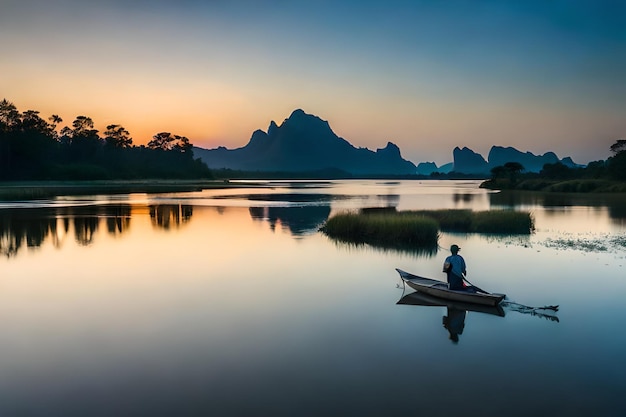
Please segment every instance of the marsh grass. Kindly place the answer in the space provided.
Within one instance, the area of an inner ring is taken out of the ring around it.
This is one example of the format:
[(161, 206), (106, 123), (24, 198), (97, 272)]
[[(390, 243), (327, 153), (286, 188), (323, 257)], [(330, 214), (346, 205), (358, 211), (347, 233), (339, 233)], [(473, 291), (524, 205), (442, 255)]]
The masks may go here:
[(358, 213), (341, 213), (329, 218), (324, 226), (320, 230), (328, 236), (339, 241), (359, 244), (364, 243), (380, 247), (411, 248), (425, 249), (437, 247), (440, 230), (446, 232), (483, 233), (492, 234), (530, 234), (534, 229), (534, 221), (532, 215), (527, 212), (503, 211), (489, 211), (475, 212), (468, 210), (431, 210), (411, 211), (377, 210), (365, 209)]
[(438, 240), (438, 224), (434, 219), (415, 214), (405, 214), (373, 213), (369, 214), (355, 213), (342, 213), (329, 218), (326, 223), (320, 230), (328, 236), (341, 242), (361, 244), (365, 243), (381, 247), (387, 247), (403, 249), (410, 248), (421, 248), (425, 250), (436, 249)]
[(438, 222), (440, 230), (446, 232), (482, 233), (495, 234), (531, 234), (534, 230), (534, 220), (532, 216), (529, 212), (522, 212), (507, 210), (473, 211), (469, 210), (447, 209), (442, 210), (427, 210), (403, 212), (398, 212), (398, 214), (409, 213), (415, 214), (434, 219)]

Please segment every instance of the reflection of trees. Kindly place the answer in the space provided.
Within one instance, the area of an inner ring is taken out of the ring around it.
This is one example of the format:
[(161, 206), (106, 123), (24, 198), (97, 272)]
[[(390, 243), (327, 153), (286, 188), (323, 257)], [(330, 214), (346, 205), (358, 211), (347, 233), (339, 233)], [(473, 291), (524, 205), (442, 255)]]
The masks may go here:
[(124, 205), (118, 206), (113, 206), (108, 214), (106, 219), (107, 229), (108, 232), (113, 235), (120, 234), (127, 230), (130, 224), (130, 220), (131, 212), (130, 206)]
[(612, 220), (615, 224), (623, 226), (626, 222), (626, 203), (621, 205), (612, 205), (608, 206), (609, 215)]
[(251, 207), (249, 210), (251, 217), (256, 220), (265, 220), (269, 222), (272, 230), (274, 230), (277, 222), (289, 229), (291, 234), (298, 236), (317, 231), (320, 225), (326, 221), (331, 211), (330, 205), (322, 205), (320, 206), (280, 207)]
[(16, 255), (18, 251), (24, 244), (28, 247), (39, 247), (50, 233), (56, 234), (56, 218), (49, 216), (48, 210), (42, 218), (33, 220), (30, 211), (9, 209), (0, 211), (0, 253), (8, 257)]
[[(552, 193), (523, 191), (519, 192), (513, 191), (505, 191), (498, 193), (489, 193), (490, 206), (501, 206), (516, 207), (521, 206), (534, 205), (552, 208), (559, 208), (564, 211), (576, 206), (583, 206), (598, 209), (607, 208), (610, 219), (617, 224), (623, 224), (626, 220), (626, 199), (623, 195), (617, 194), (597, 194), (575, 193)], [(547, 211), (548, 216), (553, 212)]]
[(102, 206), (69, 207), (30, 209), (8, 209), (0, 210), (0, 253), (8, 257), (16, 255), (22, 247), (40, 247), (46, 240), (50, 240), (54, 247), (61, 247), (63, 240), (63, 236), (67, 235), (73, 224), (76, 241), (83, 246), (91, 244), (98, 229), (100, 218), (105, 217), (107, 221), (108, 231), (112, 233), (122, 233), (129, 227), (131, 209), (129, 205), (100, 205)]
[(391, 207), (395, 207), (399, 204), (400, 198), (401, 197), (397, 194), (386, 194), (382, 195), (376, 195), (377, 199), (384, 202), (386, 206)]
[(524, 192), (517, 192), (503, 191), (498, 193), (492, 193), (488, 194), (489, 200), (491, 206), (503, 206), (514, 207), (522, 205), (543, 205), (544, 203), (543, 193)]
[(82, 245), (86, 246), (92, 243), (94, 234), (95, 234), (98, 228), (99, 220), (97, 217), (84, 217), (74, 217), (74, 221), (75, 237), (77, 242)]
[(151, 221), (153, 226), (168, 229), (173, 226), (178, 226), (182, 223), (186, 223), (191, 219), (193, 212), (193, 207), (189, 205), (174, 204), (172, 205), (153, 205), (149, 207)]
[(464, 202), (466, 203), (470, 203), (474, 199), (475, 195), (470, 193), (454, 193), (453, 196), (453, 201), (456, 203)]

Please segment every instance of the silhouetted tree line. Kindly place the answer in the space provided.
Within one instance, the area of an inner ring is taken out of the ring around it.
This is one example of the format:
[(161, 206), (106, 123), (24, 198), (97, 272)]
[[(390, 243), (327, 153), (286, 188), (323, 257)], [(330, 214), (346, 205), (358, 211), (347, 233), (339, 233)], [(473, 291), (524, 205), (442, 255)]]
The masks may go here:
[(192, 145), (186, 137), (164, 132), (157, 133), (146, 146), (134, 146), (131, 135), (123, 126), (115, 124), (108, 125), (102, 137), (94, 127), (94, 121), (86, 116), (77, 116), (70, 126), (57, 129), (62, 120), (58, 115), (52, 115), (46, 120), (41, 118), (38, 111), (30, 110), (20, 113), (14, 104), (5, 99), (0, 102), (0, 180), (75, 180), (160, 178), (175, 179), (212, 178), (211, 170), (201, 160), (193, 158)]

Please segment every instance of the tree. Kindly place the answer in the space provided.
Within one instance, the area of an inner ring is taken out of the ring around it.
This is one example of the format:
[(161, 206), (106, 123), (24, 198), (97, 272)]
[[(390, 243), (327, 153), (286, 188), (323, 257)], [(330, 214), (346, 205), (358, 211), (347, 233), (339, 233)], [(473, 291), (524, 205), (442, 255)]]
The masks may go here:
[(169, 151), (173, 148), (175, 139), (170, 132), (161, 132), (154, 135), (152, 140), (148, 144), (149, 149)]
[(43, 119), (39, 115), (39, 111), (31, 110), (26, 110), (22, 115), (22, 130), (26, 132), (39, 133), (48, 136), (52, 137), (52, 127)]
[(50, 126), (54, 139), (57, 140), (59, 139), (59, 135), (56, 131), (57, 126), (64, 120), (59, 116), (55, 114), (52, 114), (48, 119), (50, 123)]
[(105, 132), (105, 138), (104, 138), (106, 146), (112, 148), (128, 148), (132, 146), (132, 137), (130, 137), (130, 133), (123, 127), (121, 125), (113, 124), (107, 126), (107, 130)]
[(4, 99), (0, 103), (0, 131), (8, 131), (17, 128), (20, 123), (20, 116), (19, 112), (14, 104)]
[(55, 114), (52, 114), (48, 119), (54, 127), (55, 129), (57, 125), (63, 121), (63, 119), (59, 116)]
[(92, 119), (86, 116), (77, 116), (72, 125), (73, 129), (72, 133), (73, 137), (83, 136), (86, 137), (91, 136), (98, 133), (98, 131), (93, 129), (94, 123)]
[(622, 181), (626, 180), (626, 140), (620, 139), (615, 142), (610, 148), (614, 155), (608, 159), (608, 171), (610, 176), (614, 179)]
[(148, 148), (153, 149), (168, 151), (177, 151), (181, 153), (191, 153), (192, 145), (187, 137), (177, 135), (173, 135), (169, 132), (160, 132), (153, 136), (153, 140), (148, 143)]
[(175, 143), (173, 147), (173, 149), (179, 152), (184, 153), (191, 153), (192, 147), (193, 147), (187, 137), (175, 135)]
[(506, 172), (505, 168), (502, 166), (497, 166), (493, 168), (490, 171), (492, 175), (492, 179), (496, 180), (501, 178), (504, 177), (504, 176)]
[(560, 162), (553, 163), (555, 164), (549, 163), (545, 163), (539, 175), (546, 177), (550, 179), (567, 179), (573, 177), (572, 169)]
[(84, 116), (77, 116), (72, 125), (72, 129), (62, 129), (61, 132), (62, 135), (61, 142), (69, 146), (69, 158), (74, 161), (83, 163), (94, 160), (102, 146), (103, 142), (98, 135), (98, 130), (94, 129), (94, 122), (90, 117)]
[(622, 152), (626, 151), (626, 139), (618, 139), (612, 146), (611, 144), (610, 150), (616, 155)]
[(523, 165), (517, 162), (508, 162), (504, 164), (504, 168), (507, 172), (511, 181), (514, 183), (517, 182), (519, 175), (524, 169)]

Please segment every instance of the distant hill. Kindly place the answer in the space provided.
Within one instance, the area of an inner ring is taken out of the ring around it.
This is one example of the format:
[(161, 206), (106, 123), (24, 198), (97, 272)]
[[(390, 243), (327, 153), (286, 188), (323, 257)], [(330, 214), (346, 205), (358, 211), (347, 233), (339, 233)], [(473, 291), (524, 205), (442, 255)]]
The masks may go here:
[(463, 148), (455, 147), (453, 151), (453, 171), (455, 172), (476, 174), (489, 173), (490, 170), (489, 165), (482, 155), (479, 154), (466, 147)]
[(439, 167), (433, 162), (419, 162), (416, 171), (418, 175), (430, 175), (434, 173), (446, 174), (450, 172), (453, 167), (453, 163), (448, 163), (443, 165)]
[(580, 167), (582, 166), (577, 164), (569, 157), (561, 159), (553, 152), (548, 152), (542, 155), (536, 155), (530, 152), (524, 153), (512, 147), (491, 146), (487, 161), (483, 156), (466, 147), (462, 148), (457, 147), (453, 150), (454, 166), (453, 170), (456, 172), (478, 174), (489, 174), (491, 169), (497, 166), (501, 166), (508, 162), (518, 162), (523, 166), (526, 172), (539, 172), (546, 163), (554, 164), (559, 162), (571, 168)]
[(244, 147), (233, 149), (222, 147), (212, 149), (194, 148), (194, 155), (202, 160), (212, 169), (227, 169), (247, 171), (272, 171), (299, 172), (325, 170), (340, 170), (355, 175), (405, 175), (416, 174), (416, 167), (413, 163), (402, 158), (400, 150), (396, 145), (390, 142), (383, 148), (372, 151), (366, 148), (356, 148), (347, 141), (334, 133), (327, 122), (316, 116), (308, 114), (301, 110), (296, 110), (279, 126), (272, 120), (267, 131), (258, 130), (253, 133), (249, 142)]
[(429, 175), (433, 173), (447, 174), (452, 171), (457, 173), (489, 176), (491, 169), (509, 162), (518, 162), (524, 167), (526, 172), (539, 172), (547, 162), (553, 164), (559, 162), (569, 167), (581, 167), (568, 157), (561, 159), (552, 151), (539, 156), (529, 152), (522, 152), (512, 147), (492, 146), (487, 159), (467, 147), (453, 149), (453, 162), (439, 167), (433, 162), (420, 162), (417, 166), (411, 162), (402, 158), (400, 148), (389, 141), (386, 146), (375, 151), (364, 148), (357, 148), (333, 132), (327, 121), (297, 109), (279, 127), (273, 120), (266, 131), (256, 130), (246, 145), (240, 148), (228, 149), (222, 146), (214, 149), (193, 148), (194, 155), (205, 163), (212, 169), (226, 169), (253, 172), (320, 173), (328, 176), (332, 173), (341, 173), (340, 176), (395, 175)]

